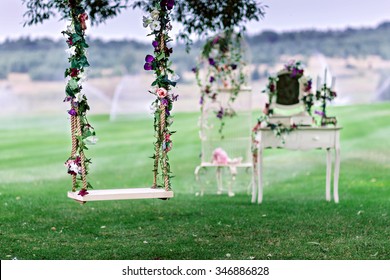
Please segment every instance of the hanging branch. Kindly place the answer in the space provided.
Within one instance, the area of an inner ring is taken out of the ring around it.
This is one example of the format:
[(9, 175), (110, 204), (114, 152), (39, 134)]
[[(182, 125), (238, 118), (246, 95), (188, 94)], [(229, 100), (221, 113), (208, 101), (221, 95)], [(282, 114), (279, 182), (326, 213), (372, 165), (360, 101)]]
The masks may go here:
[[(32, 25), (45, 22), (45, 21), (58, 15), (63, 19), (68, 18), (71, 9), (69, 4), (72, 0), (68, 1), (60, 0), (22, 0), (27, 9), (24, 15), (25, 21), (24, 25)], [(107, 19), (116, 17), (123, 10), (129, 7), (128, 4), (129, 0), (83, 0), (85, 11), (89, 16), (92, 25), (96, 25), (105, 22)]]
[[(88, 194), (87, 189), (92, 187), (87, 180), (88, 168), (91, 160), (86, 158), (84, 152), (87, 148), (86, 144), (95, 144), (97, 140), (94, 129), (89, 123), (87, 119), (86, 113), (89, 108), (86, 96), (82, 92), (82, 82), (86, 79), (85, 70), (89, 65), (86, 55), (86, 50), (88, 46), (85, 39), (85, 31), (87, 27), (86, 23), (88, 17), (81, 5), (81, 0), (69, 0), (69, 8), (70, 22), (66, 30), (62, 32), (66, 39), (68, 47), (69, 59), (70, 67), (65, 70), (65, 75), (68, 79), (65, 91), (66, 95), (64, 102), (70, 102), (71, 109), (68, 112), (71, 119), (72, 150), (71, 155), (65, 163), (65, 165), (68, 169), (68, 173), (72, 176), (72, 191), (80, 190), (79, 195), (83, 196)], [(79, 182), (80, 180), (82, 184), (80, 188)]]
[[(145, 58), (145, 62), (144, 69), (148, 71), (154, 70), (156, 78), (152, 84), (153, 90), (148, 92), (156, 96), (156, 100), (152, 104), (154, 111), (154, 127), (156, 140), (155, 145), (155, 153), (152, 158), (154, 159), (154, 167), (153, 172), (154, 174), (153, 187), (163, 187), (168, 191), (171, 187), (170, 179), (172, 178), (169, 162), (168, 153), (172, 148), (172, 143), (171, 136), (174, 132), (169, 129), (173, 121), (171, 113), (173, 106), (173, 102), (177, 100), (178, 96), (169, 91), (176, 86), (176, 81), (178, 77), (170, 67), (171, 65), (169, 58), (173, 50), (166, 44), (172, 40), (168, 33), (172, 28), (170, 20), (170, 15), (174, 5), (174, 0), (163, 0), (161, 1), (153, 1), (153, 5), (148, 10), (149, 16), (143, 18), (144, 28), (150, 28), (151, 32), (148, 36), (155, 36), (152, 45), (154, 48), (154, 56), (149, 54)], [(162, 175), (162, 184), (158, 184), (159, 165)]]

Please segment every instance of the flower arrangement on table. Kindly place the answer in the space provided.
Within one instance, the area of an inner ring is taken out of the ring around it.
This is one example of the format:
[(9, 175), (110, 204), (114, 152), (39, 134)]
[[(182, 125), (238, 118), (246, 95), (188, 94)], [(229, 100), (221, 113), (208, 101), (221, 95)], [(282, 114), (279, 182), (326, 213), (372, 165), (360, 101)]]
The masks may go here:
[[(197, 83), (201, 90), (200, 104), (202, 113), (207, 100), (219, 103), (219, 108), (215, 113), (216, 117), (222, 121), (218, 132), (222, 135), (223, 128), (225, 124), (224, 119), (227, 117), (234, 117), (236, 113), (231, 105), (236, 99), (241, 89), (246, 82), (246, 76), (244, 73), (244, 50), (242, 44), (242, 34), (234, 32), (231, 28), (221, 34), (214, 36), (206, 41), (201, 54), (198, 65), (193, 70), (196, 76)], [(218, 97), (221, 89), (229, 90), (229, 97), (228, 104), (225, 106), (220, 102)], [(204, 77), (201, 77), (201, 67), (206, 69)]]
[[(263, 110), (263, 115), (258, 119), (257, 123), (253, 129), (254, 134), (262, 127), (268, 127), (273, 130), (276, 136), (281, 137), (286, 134), (297, 128), (297, 124), (292, 123), (288, 126), (281, 123), (271, 123), (270, 118), (274, 113), (271, 105), (273, 101), (277, 95), (277, 83), (279, 79), (278, 76), (270, 76), (268, 79), (268, 83), (265, 90), (263, 90), (268, 96), (268, 101), (265, 105), (265, 107)], [(312, 79), (309, 77), (304, 75), (304, 70), (301, 61), (291, 61), (286, 64), (281, 72), (290, 74), (291, 78), (296, 78), (298, 81), (300, 86), (300, 90), (303, 94), (302, 101), (305, 107), (305, 110), (311, 117), (312, 113), (312, 108), (314, 104), (314, 100), (315, 96), (312, 92)]]
[(65, 71), (65, 77), (68, 78), (65, 91), (66, 95), (64, 102), (69, 102), (71, 108), (68, 112), (71, 120), (72, 144), (72, 150), (71, 155), (65, 163), (69, 174), (73, 176), (72, 191), (80, 189), (79, 194), (83, 196), (88, 194), (87, 189), (92, 187), (86, 178), (91, 160), (86, 158), (84, 152), (87, 148), (87, 144), (95, 144), (97, 140), (94, 129), (90, 124), (87, 118), (87, 112), (90, 108), (86, 97), (82, 91), (82, 84), (86, 79), (86, 69), (89, 65), (86, 55), (88, 46), (85, 39), (85, 31), (87, 27), (86, 21), (88, 20), (88, 16), (82, 7), (80, 0), (69, 0), (68, 5), (70, 9), (70, 22), (67, 27), (67, 29), (61, 33), (65, 36), (68, 47), (67, 53), (69, 54), (68, 60), (70, 65)]
[[(151, 85), (153, 88), (149, 92), (157, 97), (152, 104), (154, 112), (154, 128), (156, 140), (155, 145), (155, 152), (152, 157), (154, 160), (154, 178), (153, 187), (164, 187), (167, 189), (171, 189), (171, 182), (172, 174), (170, 168), (169, 159), (167, 154), (172, 148), (172, 144), (171, 135), (176, 132), (170, 130), (173, 120), (171, 113), (173, 107), (173, 103), (178, 99), (178, 96), (171, 92), (172, 88), (176, 86), (176, 80), (179, 78), (171, 68), (171, 62), (169, 59), (173, 51), (167, 44), (172, 40), (168, 33), (172, 28), (170, 14), (175, 4), (175, 0), (164, 0), (160, 1), (154, 1), (153, 5), (149, 10), (149, 15), (143, 17), (143, 26), (150, 29), (151, 33), (147, 35), (153, 37), (152, 45), (155, 53), (146, 55), (145, 59), (144, 70), (154, 72), (156, 78)], [(163, 186), (159, 184), (157, 179), (159, 163), (161, 164), (161, 169), (163, 182)]]

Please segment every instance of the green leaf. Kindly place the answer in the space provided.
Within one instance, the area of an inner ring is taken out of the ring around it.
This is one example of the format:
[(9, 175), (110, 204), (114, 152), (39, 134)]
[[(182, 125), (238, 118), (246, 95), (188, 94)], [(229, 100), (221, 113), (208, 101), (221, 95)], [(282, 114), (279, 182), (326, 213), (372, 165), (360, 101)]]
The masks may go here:
[(72, 80), (71, 78), (68, 82), (68, 87), (73, 91), (74, 91), (79, 88), (79, 86), (76, 80), (72, 78)]
[(165, 58), (165, 52), (162, 52), (155, 58), (160, 61), (161, 60)]

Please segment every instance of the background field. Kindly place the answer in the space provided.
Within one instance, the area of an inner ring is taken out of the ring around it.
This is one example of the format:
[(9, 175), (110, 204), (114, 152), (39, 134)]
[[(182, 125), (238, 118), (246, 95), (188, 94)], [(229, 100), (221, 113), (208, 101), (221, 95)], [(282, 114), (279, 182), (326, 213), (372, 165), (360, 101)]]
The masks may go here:
[[(298, 152), (266, 151), (265, 188), (263, 205), (251, 205), (246, 180), (236, 186), (236, 197), (215, 194), (215, 187), (209, 187), (204, 197), (194, 195), (199, 189), (193, 175), (194, 168), (199, 162), (199, 144), (197, 123), (198, 113), (177, 113), (174, 127), (178, 132), (174, 138), (174, 148), (171, 154), (172, 167), (176, 176), (172, 182), (176, 197), (168, 201), (152, 200), (99, 202), (81, 205), (66, 198), (66, 193), (70, 188), (70, 178), (62, 164), (70, 153), (69, 125), (66, 116), (3, 117), (0, 122), (0, 259), (255, 259), (390, 259), (390, 141), (390, 103), (336, 107), (331, 109), (344, 128), (341, 135), (342, 158), (340, 184), (340, 204), (325, 202), (325, 151)], [(98, 132), (99, 142), (87, 152), (93, 161), (90, 178), (95, 188), (140, 187), (150, 186), (151, 180), (152, 127), (151, 119), (141, 116), (109, 123), (108, 115), (91, 116), (91, 122)]]

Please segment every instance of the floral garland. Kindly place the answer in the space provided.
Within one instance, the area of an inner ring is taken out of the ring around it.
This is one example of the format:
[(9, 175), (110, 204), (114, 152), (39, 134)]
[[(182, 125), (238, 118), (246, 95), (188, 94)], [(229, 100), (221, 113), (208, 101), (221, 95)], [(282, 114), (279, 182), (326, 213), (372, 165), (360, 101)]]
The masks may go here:
[[(218, 132), (221, 133), (225, 124), (224, 117), (234, 117), (236, 113), (231, 105), (237, 97), (241, 88), (246, 82), (246, 77), (243, 70), (245, 65), (244, 58), (244, 54), (242, 46), (242, 34), (229, 29), (222, 34), (213, 37), (207, 40), (203, 48), (198, 66), (192, 69), (196, 76), (197, 83), (201, 90), (200, 104), (202, 113), (207, 98), (214, 102), (218, 102), (219, 89), (223, 88), (231, 90), (227, 106), (220, 105), (219, 110), (215, 112), (217, 118), (221, 120), (221, 125)], [(203, 64), (206, 64), (207, 70), (203, 82), (200, 76), (200, 69)]]
[[(86, 112), (90, 109), (85, 95), (82, 91), (82, 83), (86, 80), (85, 70), (89, 65), (86, 55), (88, 46), (85, 39), (85, 31), (87, 28), (86, 21), (88, 20), (88, 16), (85, 11), (81, 6), (81, 0), (69, 0), (68, 5), (70, 9), (70, 22), (66, 30), (61, 33), (66, 37), (66, 42), (68, 46), (68, 50), (70, 67), (65, 70), (65, 75), (68, 79), (65, 91), (66, 95), (64, 102), (70, 102), (71, 108), (68, 112), (71, 118), (72, 138), (72, 150), (71, 155), (65, 163), (69, 174), (73, 176), (73, 183), (72, 192), (80, 188), (79, 195), (83, 196), (88, 194), (87, 189), (92, 187), (86, 178), (91, 160), (86, 158), (84, 154), (88, 144), (95, 144), (97, 140), (94, 129), (87, 120)], [(78, 183), (82, 181), (82, 186)]]
[[(171, 68), (171, 63), (169, 58), (173, 50), (166, 45), (172, 40), (167, 32), (172, 30), (170, 15), (175, 3), (175, 0), (164, 0), (160, 1), (154, 1), (153, 5), (149, 10), (149, 16), (143, 16), (143, 27), (150, 28), (151, 32), (148, 36), (153, 36), (152, 46), (154, 47), (154, 55), (148, 54), (145, 58), (144, 70), (154, 72), (156, 78), (151, 85), (154, 88), (148, 92), (156, 96), (156, 100), (151, 104), (154, 111), (154, 127), (156, 140), (155, 145), (155, 152), (152, 158), (154, 161), (154, 178), (153, 187), (165, 187), (168, 191), (171, 187), (170, 179), (173, 177), (170, 169), (169, 160), (167, 153), (172, 149), (172, 144), (171, 135), (176, 132), (169, 129), (173, 122), (173, 116), (170, 114), (173, 107), (173, 102), (178, 100), (178, 96), (171, 92), (172, 88), (176, 86), (176, 80), (179, 78)], [(157, 176), (159, 172), (159, 164), (161, 168), (163, 182), (163, 186), (158, 183)]]

